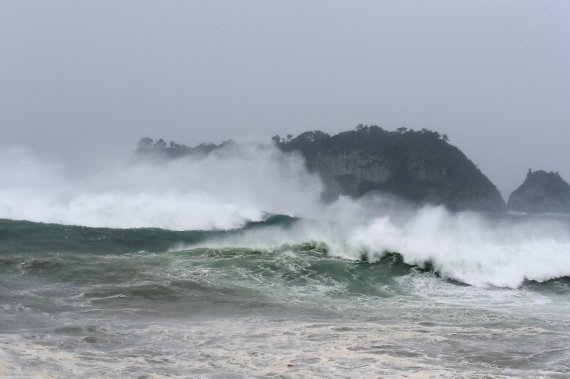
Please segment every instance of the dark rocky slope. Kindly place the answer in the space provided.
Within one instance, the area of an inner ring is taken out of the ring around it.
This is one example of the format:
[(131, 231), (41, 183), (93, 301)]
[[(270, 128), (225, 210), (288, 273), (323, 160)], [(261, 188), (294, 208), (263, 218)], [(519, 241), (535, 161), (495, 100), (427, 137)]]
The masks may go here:
[(524, 181), (509, 197), (508, 204), (508, 208), (514, 211), (530, 213), (570, 213), (570, 184), (563, 180), (558, 173), (552, 172), (546, 172), (542, 170), (534, 171), (529, 170)]
[(360, 126), (355, 130), (341, 133), (333, 136), (317, 131), (304, 133), (294, 138), (290, 136), (285, 140), (276, 135), (272, 140), (285, 152), (299, 151), (304, 157), (309, 169), (320, 174), (325, 184), (327, 199), (333, 199), (341, 195), (359, 197), (371, 191), (380, 191), (396, 195), (412, 202), (442, 204), (451, 209), (466, 209), (499, 211), (505, 209), (505, 203), (495, 185), (456, 147), (448, 143), (446, 136), (427, 130), (416, 131), (401, 128), (396, 131), (387, 131), (377, 126)]

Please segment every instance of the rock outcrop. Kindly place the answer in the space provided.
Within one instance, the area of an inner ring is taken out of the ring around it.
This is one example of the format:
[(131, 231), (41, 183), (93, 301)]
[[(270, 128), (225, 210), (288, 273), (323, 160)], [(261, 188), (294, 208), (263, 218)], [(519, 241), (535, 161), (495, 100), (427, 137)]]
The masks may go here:
[(557, 172), (548, 172), (541, 170), (531, 172), (530, 168), (524, 181), (509, 197), (508, 204), (508, 208), (513, 211), (531, 213), (570, 213), (570, 184), (563, 180)]
[(505, 209), (505, 203), (495, 185), (456, 147), (448, 143), (446, 136), (427, 130), (416, 131), (403, 128), (393, 132), (384, 130), (377, 126), (360, 126), (355, 130), (342, 133), (333, 136), (317, 131), (304, 133), (294, 138), (290, 136), (285, 140), (276, 135), (273, 140), (283, 152), (299, 151), (304, 157), (308, 168), (321, 176), (326, 188), (325, 198), (331, 200), (341, 195), (359, 197), (372, 191), (379, 191), (392, 194), (416, 203), (442, 204), (453, 210), (465, 209), (499, 211)]

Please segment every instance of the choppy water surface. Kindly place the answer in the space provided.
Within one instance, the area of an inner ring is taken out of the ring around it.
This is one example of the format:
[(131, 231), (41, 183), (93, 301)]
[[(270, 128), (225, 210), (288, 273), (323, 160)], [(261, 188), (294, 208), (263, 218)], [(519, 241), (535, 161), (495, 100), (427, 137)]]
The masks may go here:
[[(545, 251), (532, 256), (528, 243), (540, 249), (538, 236), (522, 241), (492, 241), (506, 252), (492, 264), (512, 280), (522, 271), (523, 282), (511, 281), (504, 286), (490, 285), (498, 277), (471, 256), (457, 256), (446, 266), (445, 256), (434, 253), (421, 265), (412, 249), (387, 253), (384, 245), (376, 251), (369, 246), (379, 233), (396, 242), (395, 232), (372, 223), (350, 235), (316, 239), (335, 228), (329, 224), (312, 230), (308, 222), (277, 216), (265, 222), (251, 224), (237, 231), (179, 232), (156, 229), (114, 229), (77, 227), (4, 220), (0, 222), (0, 375), (6, 377), (268, 377), (506, 377), (570, 377), (570, 281), (561, 266), (552, 271), (545, 270), (541, 262), (502, 262), (518, 253), (527, 260), (544, 257), (558, 263), (570, 259), (564, 221), (556, 220), (558, 227), (542, 241)], [(554, 274), (540, 283), (529, 279), (533, 265), (545, 275), (547, 271)], [(374, 225), (372, 235), (364, 245), (362, 234)], [(458, 255), (468, 246), (455, 241)], [(393, 227), (404, 231), (413, 220)], [(489, 252), (482, 251), (480, 256), (487, 260)], [(518, 219), (498, 222), (516, 224)], [(425, 244), (426, 252), (436, 248)]]

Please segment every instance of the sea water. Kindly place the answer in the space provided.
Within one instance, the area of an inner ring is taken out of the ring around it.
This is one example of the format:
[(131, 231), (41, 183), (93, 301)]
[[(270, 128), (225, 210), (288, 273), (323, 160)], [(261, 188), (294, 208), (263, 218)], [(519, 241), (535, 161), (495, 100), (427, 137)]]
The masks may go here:
[[(486, 239), (478, 242), (457, 232), (466, 216), (431, 207), (405, 221), (391, 223), (389, 216), (352, 231), (352, 235), (324, 237), (335, 225), (280, 216), (233, 230), (195, 231), (95, 228), (6, 220), (0, 221), (0, 375), (7, 377), (299, 377), (568, 377), (570, 373), (570, 287), (568, 219), (556, 217), (469, 215), (469, 223), (479, 219), (475, 236)], [(427, 216), (447, 225), (447, 229), (418, 236), (418, 242), (406, 241)], [(529, 222), (548, 225), (552, 233), (540, 237), (523, 233)], [(497, 229), (482, 230), (485, 222), (513, 233), (519, 229), (522, 234), (491, 240)], [(445, 240), (445, 233), (456, 236)]]
[(272, 147), (235, 145), (209, 155), (168, 161), (119, 162), (96, 172), (71, 173), (65, 167), (20, 148), (0, 150), (0, 377), (11, 378), (244, 378), (425, 377), (454, 378), (569, 378), (570, 370), (570, 219), (566, 216), (451, 212), (442, 207), (408, 205), (382, 194), (359, 200), (343, 198), (325, 205), (318, 199), (322, 188), (319, 178), (307, 172), (299, 156), (282, 154)]

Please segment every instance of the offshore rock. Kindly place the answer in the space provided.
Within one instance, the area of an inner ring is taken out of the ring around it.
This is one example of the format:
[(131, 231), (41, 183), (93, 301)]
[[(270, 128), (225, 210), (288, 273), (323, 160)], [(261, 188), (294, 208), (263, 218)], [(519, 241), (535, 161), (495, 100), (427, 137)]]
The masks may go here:
[(524, 181), (509, 197), (508, 208), (513, 211), (531, 213), (570, 213), (570, 185), (556, 172), (548, 172), (541, 170), (532, 172), (530, 168)]

